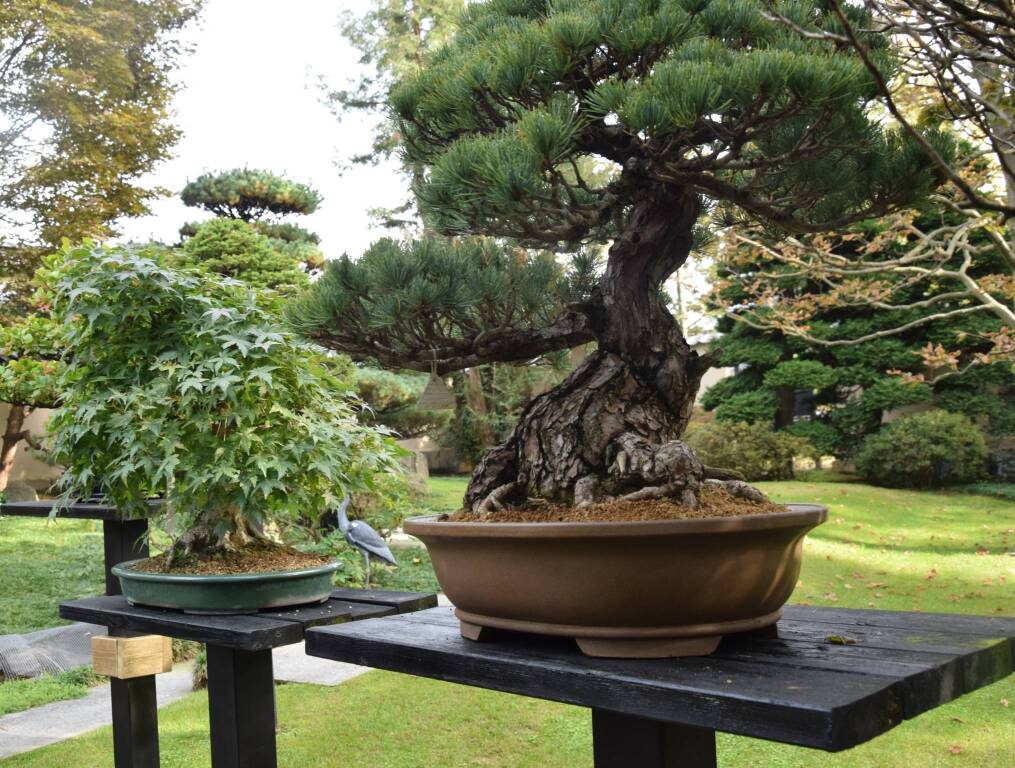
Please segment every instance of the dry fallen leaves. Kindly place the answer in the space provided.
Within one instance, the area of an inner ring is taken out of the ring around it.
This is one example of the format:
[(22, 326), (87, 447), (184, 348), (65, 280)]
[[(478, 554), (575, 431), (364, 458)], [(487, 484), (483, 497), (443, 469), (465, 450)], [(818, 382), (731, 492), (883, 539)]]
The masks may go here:
[(953, 745), (949, 747), (949, 752), (956, 755), (963, 753), (963, 748), (959, 745)]

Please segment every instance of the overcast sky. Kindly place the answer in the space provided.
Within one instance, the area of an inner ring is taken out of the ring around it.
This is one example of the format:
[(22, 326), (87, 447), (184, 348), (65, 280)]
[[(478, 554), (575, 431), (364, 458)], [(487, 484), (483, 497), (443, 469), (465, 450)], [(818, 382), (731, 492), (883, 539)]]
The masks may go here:
[[(383, 232), (369, 227), (367, 212), (372, 207), (396, 205), (404, 198), (403, 182), (392, 167), (358, 168), (341, 176), (334, 160), (365, 150), (370, 145), (370, 121), (357, 115), (338, 122), (321, 102), (317, 83), (321, 75), (334, 87), (357, 73), (357, 52), (344, 42), (337, 28), (338, 14), (342, 9), (363, 10), (367, 0), (207, 0), (200, 21), (188, 30), (194, 47), (176, 76), (183, 87), (174, 102), (175, 122), (184, 132), (171, 160), (161, 165), (148, 181), (178, 193), (185, 183), (204, 172), (240, 167), (265, 168), (313, 185), (325, 198), (315, 215), (290, 219), (320, 234), (326, 256), (356, 255)], [(203, 218), (197, 210), (187, 208), (175, 196), (154, 202), (150, 216), (120, 222), (124, 239), (175, 241), (182, 222)]]

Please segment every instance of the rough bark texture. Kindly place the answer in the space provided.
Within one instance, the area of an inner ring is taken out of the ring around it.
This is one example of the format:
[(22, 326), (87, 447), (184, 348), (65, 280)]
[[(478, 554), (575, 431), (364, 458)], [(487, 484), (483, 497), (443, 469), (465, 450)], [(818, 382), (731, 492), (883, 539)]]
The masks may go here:
[(666, 306), (662, 290), (663, 281), (686, 261), (691, 249), (693, 227), (700, 211), (696, 197), (688, 193), (662, 185), (651, 187), (635, 202), (624, 231), (613, 244), (598, 295), (590, 305), (589, 322), (600, 346), (560, 385), (530, 402), (510, 439), (489, 452), (475, 469), (466, 497), (466, 505), (476, 511), (531, 497), (574, 502), (578, 485), (578, 503), (650, 489), (647, 494), (679, 496), (690, 501), (703, 477), (703, 469), (688, 447), (675, 442), (686, 427), (701, 378), (708, 366), (690, 347)]
[(27, 432), (23, 428), (28, 409), (21, 405), (11, 405), (9, 412), (5, 429), (0, 444), (0, 491), (6, 489), (10, 478), (19, 443), (27, 438)]
[(280, 544), (278, 537), (242, 515), (237, 507), (203, 513), (174, 543), (165, 563), (167, 570), (178, 564), (182, 558), (193, 555), (199, 556), (210, 556), (217, 552), (232, 551), (251, 543)]

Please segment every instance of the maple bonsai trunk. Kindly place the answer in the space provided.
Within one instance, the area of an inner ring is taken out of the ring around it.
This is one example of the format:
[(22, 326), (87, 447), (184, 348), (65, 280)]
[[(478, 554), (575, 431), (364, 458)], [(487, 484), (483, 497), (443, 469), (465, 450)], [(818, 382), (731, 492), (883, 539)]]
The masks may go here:
[(207, 557), (220, 553), (234, 551), (244, 546), (252, 544), (276, 545), (280, 542), (260, 524), (253, 521), (242, 515), (236, 507), (230, 507), (225, 509), (208, 511), (199, 516), (194, 522), (173, 544), (166, 562), (166, 569), (171, 568), (188, 556)]
[(663, 185), (647, 189), (633, 206), (626, 227), (611, 247), (605, 273), (587, 313), (599, 346), (564, 382), (530, 402), (509, 440), (489, 451), (474, 471), (466, 496), (466, 506), (483, 513), (509, 502), (533, 497), (569, 503), (586, 503), (604, 497), (679, 496), (691, 502), (704, 471), (691, 450), (677, 440), (688, 423), (699, 384), (709, 363), (690, 348), (676, 320), (667, 310), (662, 283), (686, 261), (691, 250), (693, 226), (701, 209), (695, 195)]

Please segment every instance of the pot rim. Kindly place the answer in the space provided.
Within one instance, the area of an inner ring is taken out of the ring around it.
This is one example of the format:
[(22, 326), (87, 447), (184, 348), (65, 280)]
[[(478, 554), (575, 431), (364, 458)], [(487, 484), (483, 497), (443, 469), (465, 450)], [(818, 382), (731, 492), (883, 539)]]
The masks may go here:
[(139, 581), (183, 583), (198, 583), (202, 584), (217, 583), (235, 584), (266, 581), (283, 581), (335, 572), (341, 564), (337, 559), (317, 566), (299, 569), (280, 570), (238, 574), (190, 574), (154, 573), (135, 570), (132, 566), (149, 558), (141, 558), (120, 563), (112, 567), (111, 571), (115, 576)]
[(785, 512), (738, 516), (667, 520), (627, 521), (519, 522), (446, 522), (446, 514), (420, 516), (407, 519), (402, 526), (405, 532), (419, 537), (498, 538), (549, 538), (634, 537), (650, 535), (685, 534), (759, 531), (802, 526), (813, 527), (827, 520), (829, 510), (825, 505), (789, 503)]

